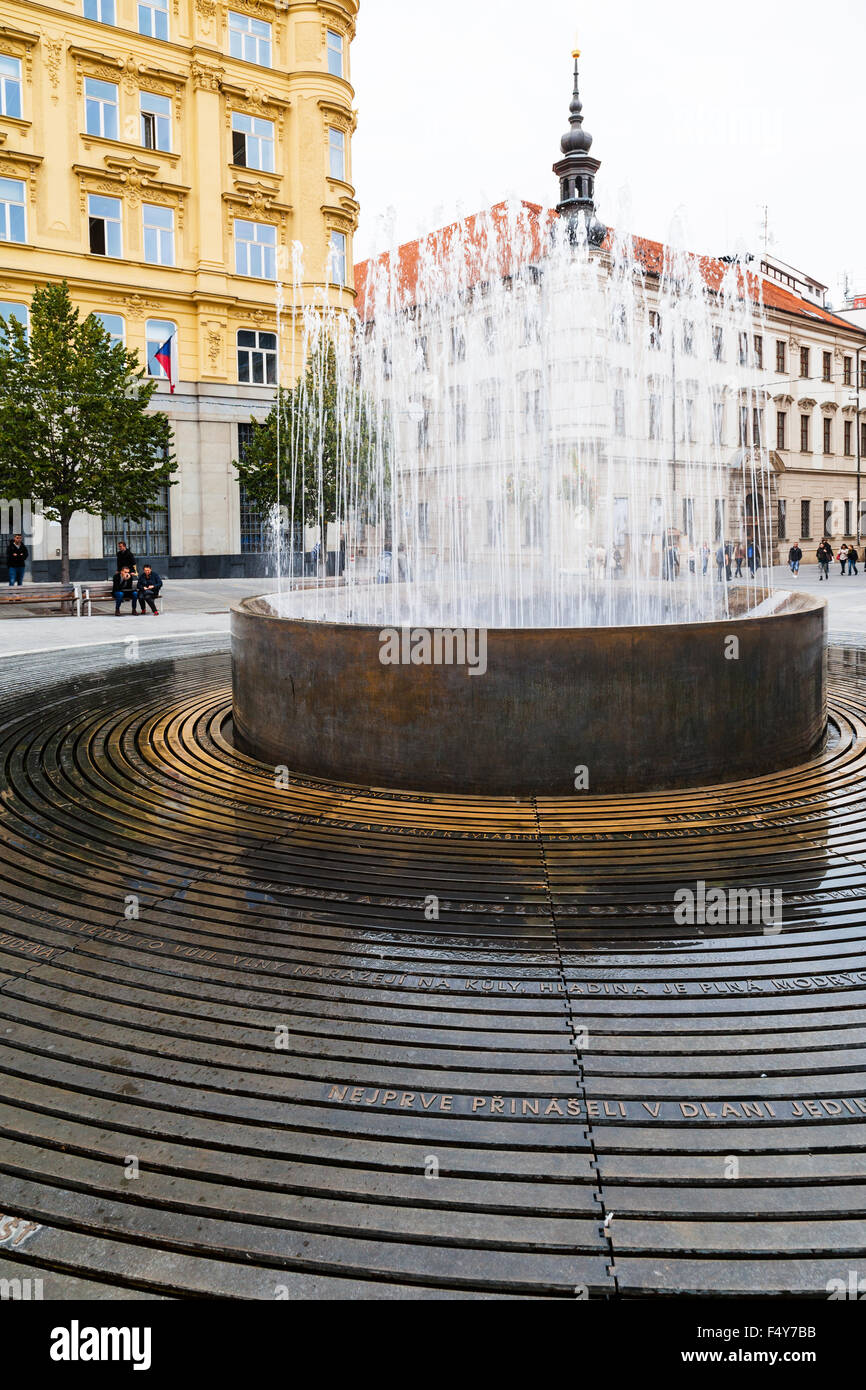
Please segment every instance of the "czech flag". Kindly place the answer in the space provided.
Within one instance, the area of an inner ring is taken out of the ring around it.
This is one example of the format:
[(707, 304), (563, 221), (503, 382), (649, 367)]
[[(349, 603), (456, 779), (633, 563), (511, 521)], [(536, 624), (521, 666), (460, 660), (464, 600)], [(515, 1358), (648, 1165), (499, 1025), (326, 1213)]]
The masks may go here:
[(177, 380), (177, 342), (176, 335), (172, 335), (154, 354), (154, 359), (163, 369), (169, 382), (170, 393), (174, 393)]

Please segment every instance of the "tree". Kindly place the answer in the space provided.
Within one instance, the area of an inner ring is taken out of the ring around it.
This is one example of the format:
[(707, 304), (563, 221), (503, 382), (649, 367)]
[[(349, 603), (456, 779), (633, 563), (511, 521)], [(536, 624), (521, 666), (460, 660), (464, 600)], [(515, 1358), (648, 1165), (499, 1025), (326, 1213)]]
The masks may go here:
[(379, 436), (365, 392), (347, 378), (352, 368), (340, 372), (333, 342), (324, 338), (310, 357), (303, 375), (294, 386), (282, 389), (265, 422), (252, 421), (254, 428), (243, 457), (232, 464), (249, 498), (266, 512), (278, 504), (287, 510), (291, 527), (314, 526), (321, 537), (328, 522), (345, 519), (352, 510), (364, 511), (370, 504), (374, 489), (372, 462)]
[(147, 411), (157, 383), (148, 379), (135, 354), (114, 343), (94, 314), (81, 320), (65, 283), (36, 288), (32, 300), (29, 332), (16, 318), (0, 319), (0, 496), (40, 500), (46, 519), (61, 523), (61, 581), (69, 581), (69, 528), (72, 515), (81, 511), (96, 515), (113, 512), (138, 522), (154, 509), (160, 487), (172, 485), (175, 462), (172, 452), (173, 433), (166, 415)]

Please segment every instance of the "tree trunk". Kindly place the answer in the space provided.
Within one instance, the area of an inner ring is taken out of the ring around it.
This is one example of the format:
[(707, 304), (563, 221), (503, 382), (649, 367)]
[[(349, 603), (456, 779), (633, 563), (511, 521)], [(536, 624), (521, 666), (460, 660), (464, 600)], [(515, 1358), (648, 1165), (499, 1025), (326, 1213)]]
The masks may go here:
[(67, 515), (61, 515), (61, 582), (67, 585), (70, 581), (69, 533), (70, 521), (70, 517)]
[[(61, 583), (67, 585), (70, 581), (69, 532), (70, 516), (61, 516)], [(61, 604), (60, 612), (64, 615), (72, 614), (72, 602), (64, 600)]]

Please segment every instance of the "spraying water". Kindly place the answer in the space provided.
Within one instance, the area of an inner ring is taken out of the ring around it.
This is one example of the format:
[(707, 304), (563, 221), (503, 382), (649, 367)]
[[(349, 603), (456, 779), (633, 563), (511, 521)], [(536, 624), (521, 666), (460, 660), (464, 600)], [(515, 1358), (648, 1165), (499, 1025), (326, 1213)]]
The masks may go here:
[[(301, 256), (293, 255), (294, 305), (303, 322), (303, 376), (290, 429), (279, 438), (279, 462), (292, 523), (284, 568), (296, 590), (271, 596), (272, 607), (285, 615), (379, 625), (494, 627), (575, 627), (713, 620), (750, 609), (769, 593), (772, 490), (761, 381), (763, 331), (760, 295), (741, 264), (710, 261), (617, 233), (591, 246), (585, 218), (559, 218), (532, 205), (513, 203), (497, 207), (370, 263), (354, 316), (323, 305), (300, 307)], [(724, 570), (743, 546), (742, 579), (729, 587)]]

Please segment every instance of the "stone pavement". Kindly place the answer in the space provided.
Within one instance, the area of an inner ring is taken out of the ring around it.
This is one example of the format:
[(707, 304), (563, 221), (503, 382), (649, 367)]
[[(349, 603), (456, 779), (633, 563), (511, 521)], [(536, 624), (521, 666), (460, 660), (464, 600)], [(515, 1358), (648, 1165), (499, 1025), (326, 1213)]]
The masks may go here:
[[(115, 646), (134, 634), (140, 642), (229, 633), (229, 608), (240, 599), (272, 591), (275, 581), (264, 579), (222, 579), (218, 580), (171, 581), (166, 588), (167, 608), (156, 620), (149, 615), (134, 618), (127, 605), (120, 621), (110, 611), (110, 605), (100, 604), (101, 616), (79, 619), (56, 614), (53, 609), (33, 610), (25, 616), (19, 607), (0, 608), (0, 658), (30, 652), (48, 652), (96, 646)], [(831, 567), (830, 583), (819, 582), (817, 565), (806, 565), (795, 579), (785, 565), (773, 570), (776, 587), (813, 592), (829, 602), (829, 634), (835, 642), (866, 636), (866, 573), (861, 565), (858, 577), (840, 577), (838, 564)]]
[(218, 580), (170, 581), (166, 585), (167, 606), (156, 619), (150, 614), (133, 617), (129, 605), (125, 606), (121, 619), (114, 618), (110, 603), (99, 603), (99, 615), (79, 619), (61, 614), (47, 605), (40, 609), (26, 610), (16, 606), (0, 607), (0, 657), (32, 652), (46, 652), (123, 643), (130, 634), (146, 642), (207, 634), (229, 634), (229, 607), (242, 598), (269, 592), (274, 582), (266, 579), (222, 579)]

